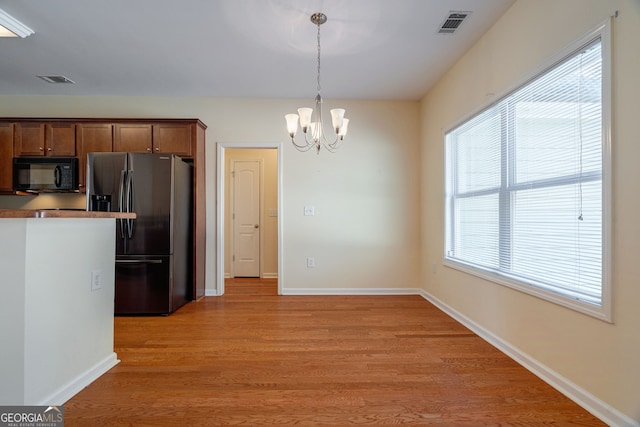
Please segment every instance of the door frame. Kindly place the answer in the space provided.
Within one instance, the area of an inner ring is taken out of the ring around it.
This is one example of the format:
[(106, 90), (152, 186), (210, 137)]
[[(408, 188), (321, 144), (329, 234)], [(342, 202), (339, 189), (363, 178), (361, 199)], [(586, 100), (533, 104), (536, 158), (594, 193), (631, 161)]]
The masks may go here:
[(224, 194), (225, 184), (225, 150), (228, 148), (273, 149), (277, 149), (277, 192), (278, 262), (277, 272), (278, 294), (281, 295), (284, 287), (282, 247), (283, 249), (283, 218), (282, 214), (283, 198), (283, 181), (282, 177), (283, 165), (283, 147), (281, 142), (254, 143), (248, 142), (217, 142), (217, 176), (216, 199), (216, 295), (223, 295), (225, 290), (224, 285), (224, 242), (225, 238), (224, 229), (225, 218), (224, 214), (225, 210)]

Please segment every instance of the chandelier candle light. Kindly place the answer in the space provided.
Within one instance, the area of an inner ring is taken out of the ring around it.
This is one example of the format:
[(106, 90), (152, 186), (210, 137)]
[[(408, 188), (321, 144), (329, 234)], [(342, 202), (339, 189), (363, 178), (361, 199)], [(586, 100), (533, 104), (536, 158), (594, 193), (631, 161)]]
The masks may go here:
[[(339, 147), (346, 136), (349, 120), (344, 117), (345, 109), (334, 109), (330, 110), (335, 137), (332, 143), (327, 139), (323, 124), (321, 88), (320, 81), (320, 54), (321, 50), (320, 41), (320, 26), (327, 21), (327, 16), (322, 13), (314, 13), (310, 18), (311, 22), (317, 25), (317, 95), (315, 99), (315, 108), (298, 108), (298, 114), (287, 114), (285, 117), (287, 124), (287, 128), (293, 144), (300, 151), (306, 151), (315, 147), (318, 155), (322, 145), (330, 152), (335, 152)], [(295, 138), (298, 128), (298, 120), (304, 134), (304, 144), (300, 143), (296, 143)]]

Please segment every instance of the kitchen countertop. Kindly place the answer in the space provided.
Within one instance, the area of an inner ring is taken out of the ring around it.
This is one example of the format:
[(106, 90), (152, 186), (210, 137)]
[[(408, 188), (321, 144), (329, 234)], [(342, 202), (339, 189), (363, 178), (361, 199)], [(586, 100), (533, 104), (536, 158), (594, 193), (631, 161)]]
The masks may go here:
[(0, 218), (103, 218), (126, 219), (136, 219), (136, 213), (112, 212), (88, 211), (80, 210), (50, 209), (0, 209)]

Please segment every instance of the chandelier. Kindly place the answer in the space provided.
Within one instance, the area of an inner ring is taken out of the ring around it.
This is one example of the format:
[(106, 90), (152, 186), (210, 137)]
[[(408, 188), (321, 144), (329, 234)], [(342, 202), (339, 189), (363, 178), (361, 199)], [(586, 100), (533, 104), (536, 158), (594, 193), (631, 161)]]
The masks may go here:
[[(317, 26), (317, 94), (315, 98), (315, 108), (298, 108), (298, 114), (289, 114), (285, 115), (288, 131), (294, 146), (300, 151), (307, 151), (314, 147), (319, 154), (322, 145), (330, 152), (335, 152), (340, 146), (346, 136), (349, 120), (344, 118), (345, 110), (340, 108), (330, 110), (332, 122), (332, 133), (334, 133), (333, 141), (327, 138), (327, 134), (324, 130), (322, 104), (320, 77), (320, 54), (321, 50), (320, 39), (320, 26), (327, 21), (327, 16), (322, 13), (314, 13), (310, 18), (311, 22)], [(304, 135), (304, 141), (296, 142), (295, 138), (298, 128), (298, 121)]]

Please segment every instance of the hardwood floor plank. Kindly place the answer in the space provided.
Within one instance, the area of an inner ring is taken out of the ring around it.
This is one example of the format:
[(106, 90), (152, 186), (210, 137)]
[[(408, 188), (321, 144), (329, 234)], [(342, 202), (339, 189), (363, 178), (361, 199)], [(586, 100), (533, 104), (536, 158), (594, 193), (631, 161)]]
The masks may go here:
[(235, 279), (226, 284), (226, 295), (190, 303), (168, 317), (116, 317), (115, 322), (115, 348), (121, 362), (65, 404), (65, 426), (190, 426), (265, 425), (338, 426), (358, 424), (468, 426), (545, 426), (552, 425), (599, 426), (603, 423), (419, 296), (278, 296), (276, 280)]

